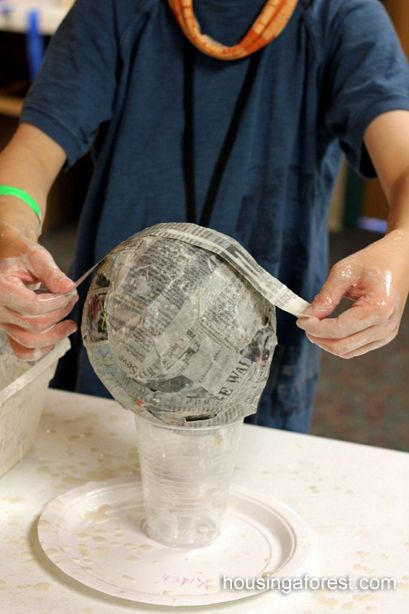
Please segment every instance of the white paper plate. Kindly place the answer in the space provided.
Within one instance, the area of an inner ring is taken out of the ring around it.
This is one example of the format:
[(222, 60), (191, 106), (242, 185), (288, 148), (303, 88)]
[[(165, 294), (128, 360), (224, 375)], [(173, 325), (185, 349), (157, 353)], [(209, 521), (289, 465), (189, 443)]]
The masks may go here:
[(45, 508), (38, 522), (39, 540), (44, 551), (51, 561), (69, 576), (90, 587), (116, 597), (150, 604), (173, 605), (201, 605), (219, 603), (248, 597), (261, 591), (237, 590), (222, 590), (221, 576), (254, 578), (267, 574), (278, 576), (289, 576), (300, 570), (309, 550), (309, 533), (301, 518), (281, 502), (261, 502), (254, 493), (233, 487), (221, 537), (211, 545), (196, 549), (179, 549), (161, 545), (149, 539), (143, 532), (143, 505), (141, 484), (135, 476), (85, 484), (53, 499)]

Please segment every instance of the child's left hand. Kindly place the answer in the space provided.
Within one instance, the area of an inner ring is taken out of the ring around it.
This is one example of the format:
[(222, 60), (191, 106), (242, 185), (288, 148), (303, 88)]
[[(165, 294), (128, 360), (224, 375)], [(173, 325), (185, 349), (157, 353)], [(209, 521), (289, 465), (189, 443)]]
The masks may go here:
[[(321, 290), (315, 297), (312, 303), (297, 320), (297, 325), (305, 331), (309, 340), (332, 354), (345, 358), (358, 356), (389, 343), (397, 334), (409, 290), (409, 235), (401, 230), (393, 230), (383, 238), (335, 264)], [(343, 298), (353, 299), (354, 303), (337, 317), (328, 318)], [(304, 313), (310, 317), (303, 317)]]

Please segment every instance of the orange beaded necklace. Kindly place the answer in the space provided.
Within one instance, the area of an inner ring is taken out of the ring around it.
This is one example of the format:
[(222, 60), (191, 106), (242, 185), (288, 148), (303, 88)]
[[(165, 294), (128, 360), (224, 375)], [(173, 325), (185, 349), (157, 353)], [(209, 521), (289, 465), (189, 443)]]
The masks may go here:
[(205, 54), (218, 59), (227, 61), (239, 59), (248, 56), (266, 45), (279, 36), (289, 21), (296, 7), (298, 0), (267, 0), (266, 4), (247, 33), (239, 43), (230, 47), (221, 44), (201, 32), (199, 24), (195, 16), (193, 6), (193, 0), (168, 0), (170, 7), (176, 18), (183, 32), (193, 45)]

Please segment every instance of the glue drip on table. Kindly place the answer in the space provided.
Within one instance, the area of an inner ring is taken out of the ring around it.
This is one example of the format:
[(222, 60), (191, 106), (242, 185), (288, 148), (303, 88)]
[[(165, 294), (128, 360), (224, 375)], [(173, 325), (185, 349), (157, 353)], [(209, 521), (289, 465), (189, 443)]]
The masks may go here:
[(115, 399), (124, 407), (154, 420), (177, 426), (199, 427), (228, 423), (255, 412), (267, 379), (276, 342), (275, 304), (298, 316), (308, 304), (261, 268), (239, 243), (223, 234), (191, 224), (159, 224), (134, 235), (111, 251), (98, 266), (89, 290), (83, 313), (82, 334), (90, 361), (96, 373)]

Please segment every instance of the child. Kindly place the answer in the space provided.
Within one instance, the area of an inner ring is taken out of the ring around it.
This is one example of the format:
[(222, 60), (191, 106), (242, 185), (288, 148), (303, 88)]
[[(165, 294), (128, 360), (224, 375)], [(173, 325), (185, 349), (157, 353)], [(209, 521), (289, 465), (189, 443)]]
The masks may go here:
[[(237, 0), (195, 0), (144, 0), (78, 0), (51, 42), (43, 67), (28, 95), (16, 135), (0, 156), (0, 184), (21, 190), (0, 189), (0, 320), (16, 353), (26, 359), (38, 357), (78, 326), (72, 320), (63, 320), (77, 299), (74, 284), (56, 268), (49, 254), (36, 243), (40, 230), (36, 209), (44, 216), (47, 194), (58, 172), (93, 148), (95, 170), (81, 217), (77, 250), (71, 278), (76, 279), (112, 247), (140, 229), (159, 222), (189, 220), (229, 234), (243, 244), (263, 267), (312, 304), (306, 319), (278, 313), (278, 345), (269, 381), (255, 419), (258, 424), (308, 432), (319, 365), (319, 347), (347, 359), (384, 345), (396, 335), (409, 287), (409, 68), (386, 13), (378, 0)], [(370, 178), (378, 173), (391, 206), (387, 236), (334, 266), (325, 282), (327, 255), (327, 207), (339, 166), (341, 149), (358, 172)], [(107, 394), (91, 368), (76, 334), (70, 356), (60, 367), (58, 385), (86, 393)], [(356, 301), (338, 318), (328, 318), (344, 295)], [(86, 288), (84, 283), (73, 317), (78, 324)], [(39, 281), (48, 286), (49, 294), (36, 295), (32, 285)]]

